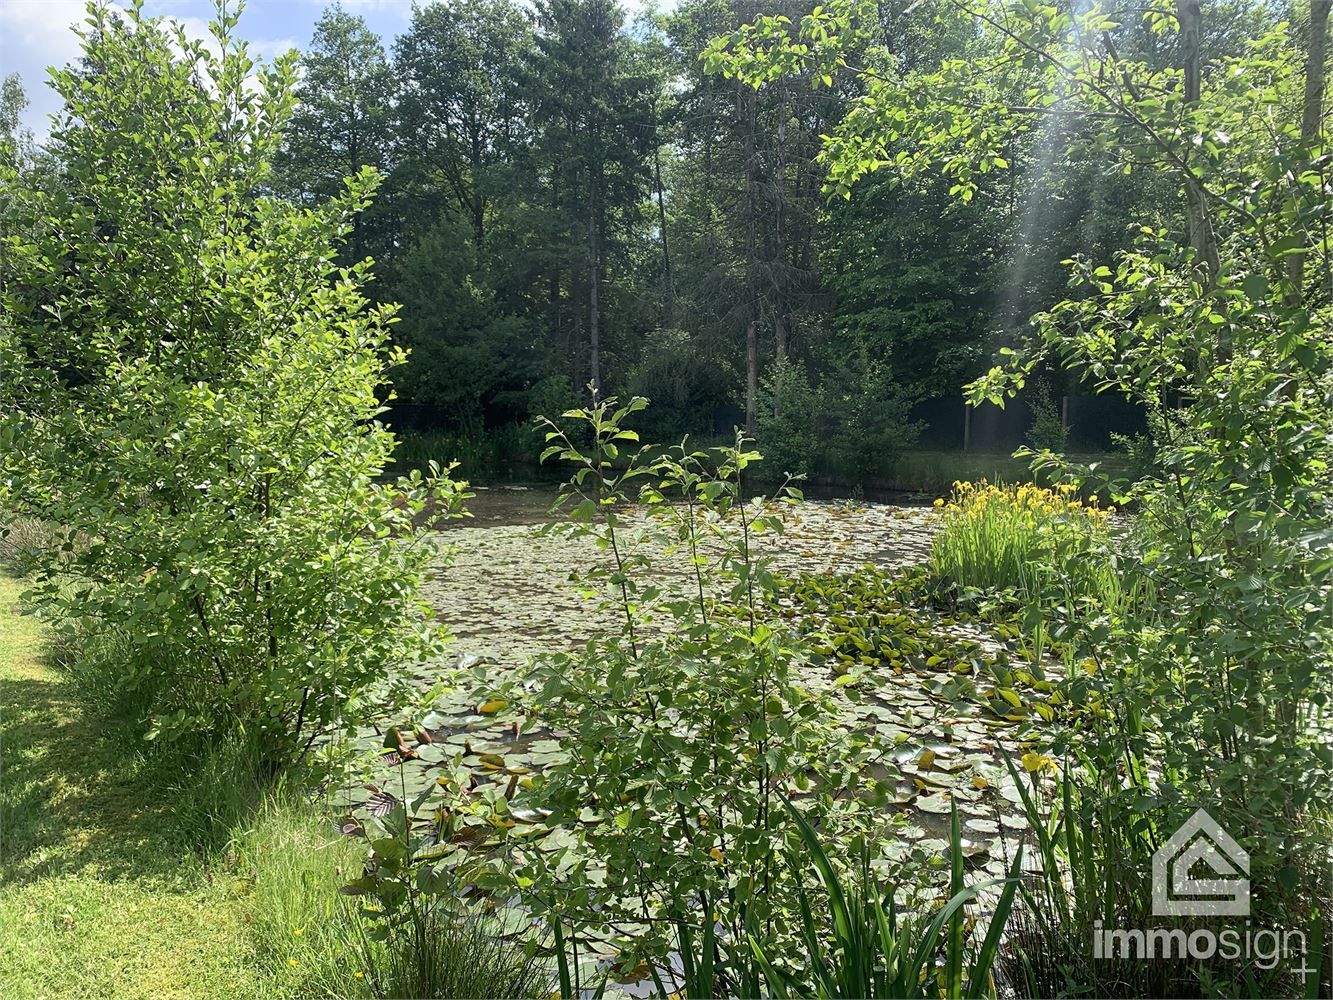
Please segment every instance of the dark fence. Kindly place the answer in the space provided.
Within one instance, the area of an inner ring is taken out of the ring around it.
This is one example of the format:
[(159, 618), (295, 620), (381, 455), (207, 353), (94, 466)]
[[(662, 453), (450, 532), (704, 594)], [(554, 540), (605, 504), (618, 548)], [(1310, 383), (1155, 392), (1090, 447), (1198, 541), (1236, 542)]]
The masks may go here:
[(395, 401), (388, 407), (388, 411), (382, 418), (387, 425), (400, 432), (405, 431), (422, 433), (443, 432), (458, 432), (457, 409), (429, 404)]
[[(1002, 409), (989, 403), (975, 408), (967, 407), (961, 396), (928, 399), (911, 408), (910, 419), (923, 427), (917, 445), (923, 449), (1007, 453), (1026, 443), (1036, 415), (1030, 401), (1021, 394)], [(1051, 396), (1050, 403), (1061, 416), (1066, 430), (1066, 447), (1071, 451), (1102, 451), (1113, 447), (1112, 435), (1133, 435), (1147, 431), (1144, 409), (1119, 397), (1102, 395)], [(456, 411), (434, 405), (395, 402), (384, 419), (398, 431), (429, 432), (456, 428)], [(711, 419), (715, 435), (724, 436), (745, 420), (744, 410), (732, 405), (715, 406)]]
[[(1021, 394), (1003, 408), (987, 403), (975, 408), (966, 406), (962, 397), (937, 398), (923, 401), (912, 408), (910, 418), (924, 425), (917, 446), (929, 449), (986, 452), (1009, 452), (1026, 443), (1037, 413)], [(1061, 416), (1066, 431), (1066, 447), (1071, 451), (1101, 451), (1114, 447), (1113, 435), (1131, 435), (1143, 433), (1148, 429), (1143, 408), (1118, 397), (1106, 396), (1071, 395), (1051, 398), (1050, 402)]]

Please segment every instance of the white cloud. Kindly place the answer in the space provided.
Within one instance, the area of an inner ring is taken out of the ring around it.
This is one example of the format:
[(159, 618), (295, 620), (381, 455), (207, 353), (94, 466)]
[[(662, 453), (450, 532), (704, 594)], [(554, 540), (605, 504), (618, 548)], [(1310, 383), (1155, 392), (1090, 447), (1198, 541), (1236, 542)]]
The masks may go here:
[(84, 0), (0, 0), (0, 39), (0, 65), (6, 73), (14, 71), (10, 64), (39, 63), (43, 65), (62, 65), (79, 55), (79, 41), (69, 27), (84, 19), (86, 10)]
[[(86, 0), (0, 0), (0, 78), (16, 71), (21, 77), (30, 104), (23, 115), (23, 122), (41, 142), (49, 133), (49, 116), (60, 110), (61, 100), (47, 84), (47, 67), (64, 65), (77, 61), (81, 54), (79, 37), (72, 28), (86, 19)], [(182, 15), (185, 8), (199, 9), (200, 5), (186, 0), (155, 0), (146, 11), (149, 16), (163, 15), (180, 23), (190, 38), (204, 40), (210, 38), (209, 17)], [(252, 58), (268, 60), (300, 45), (292, 38), (250, 40), (249, 50)], [(122, 0), (110, 6), (126, 6)], [(240, 28), (244, 38), (244, 17)]]
[[(405, 20), (411, 13), (413, 0), (341, 0), (342, 7), (350, 13), (363, 16), (368, 14), (389, 13), (401, 15)], [(331, 6), (331, 0), (309, 0), (321, 8)]]
[(29, 103), (22, 121), (41, 141), (49, 131), (48, 116), (59, 110), (61, 100), (47, 85), (46, 67), (67, 65), (81, 56), (80, 40), (71, 28), (86, 17), (85, 0), (0, 0), (0, 76), (15, 72), (20, 73)]

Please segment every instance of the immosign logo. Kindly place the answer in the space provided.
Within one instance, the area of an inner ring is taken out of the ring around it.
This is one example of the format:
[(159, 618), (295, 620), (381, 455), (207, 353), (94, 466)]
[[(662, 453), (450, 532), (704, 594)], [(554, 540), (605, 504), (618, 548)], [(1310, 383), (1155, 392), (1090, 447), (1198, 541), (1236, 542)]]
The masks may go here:
[[(1249, 854), (1203, 809), (1198, 809), (1153, 855), (1153, 915), (1158, 916), (1248, 916), (1250, 912)], [(1214, 877), (1195, 877), (1195, 866), (1206, 866)]]
[[(1204, 809), (1198, 809), (1155, 853), (1152, 860), (1154, 917), (1249, 917), (1251, 901), (1249, 854)], [(1100, 919), (1093, 922), (1093, 958), (1103, 959), (1171, 960), (1175, 959), (1241, 961), (1267, 971), (1286, 959), (1300, 975), (1306, 975), (1307, 944), (1303, 930), (1253, 926), (1247, 918), (1243, 927), (1223, 925), (1188, 928), (1168, 924), (1148, 927), (1105, 927)]]

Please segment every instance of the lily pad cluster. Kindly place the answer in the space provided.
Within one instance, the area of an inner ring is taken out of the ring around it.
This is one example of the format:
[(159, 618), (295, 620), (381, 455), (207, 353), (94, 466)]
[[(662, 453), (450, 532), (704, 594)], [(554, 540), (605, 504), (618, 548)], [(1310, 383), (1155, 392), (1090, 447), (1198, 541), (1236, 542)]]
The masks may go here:
[[(807, 503), (779, 511), (788, 530), (759, 539), (785, 579), (774, 594), (778, 612), (809, 638), (816, 655), (803, 668), (802, 683), (837, 706), (834, 724), (871, 742), (877, 751), (867, 765), (886, 791), (875, 804), (888, 834), (876, 844), (876, 865), (885, 871), (940, 865), (952, 803), (958, 803), (968, 867), (1000, 877), (1024, 826), (1005, 756), (1034, 772), (1054, 765), (1030, 748), (1030, 724), (1050, 717), (1053, 689), (1013, 645), (969, 613), (940, 613), (941, 602), (916, 564), (926, 558), (936, 515), (926, 508)], [(591, 805), (573, 826), (552, 824), (527, 796), (543, 771), (567, 758), (561, 739), (534, 711), (527, 664), (533, 655), (580, 648), (606, 626), (579, 574), (607, 556), (587, 540), (539, 533), (529, 526), (457, 527), (447, 534), (459, 555), (436, 573), (429, 593), (465, 652), (438, 670), (456, 681), (399, 747), (384, 750), (380, 769), (352, 799), (373, 808), (404, 802), (414, 829), (439, 841), (438, 863), (456, 867), (521, 845), (564, 857), (576, 856), (582, 828), (608, 820)], [(623, 950), (629, 930), (608, 928), (590, 954), (607, 959)], [(632, 511), (626, 520), (641, 530), (635, 544), (658, 545), (651, 511)], [(378, 747), (391, 720), (363, 734), (367, 745)], [(666, 571), (660, 585), (668, 593), (680, 583)]]

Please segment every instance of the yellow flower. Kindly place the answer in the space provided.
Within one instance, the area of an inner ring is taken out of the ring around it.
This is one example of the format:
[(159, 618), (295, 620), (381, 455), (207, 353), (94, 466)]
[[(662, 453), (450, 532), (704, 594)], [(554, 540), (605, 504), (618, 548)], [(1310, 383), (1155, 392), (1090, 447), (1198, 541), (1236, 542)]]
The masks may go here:
[(295, 967), (300, 963), (294, 958), (289, 959), (289, 966)]
[(934, 500), (934, 507), (939, 508), (944, 506), (944, 501), (941, 497)]
[(363, 972), (359, 970), (354, 973), (354, 974), (356, 978), (364, 978), (363, 973)]
[(305, 927), (300, 927), (298, 928), (294, 928), (292, 932), (294, 936), (300, 936), (304, 933)]

